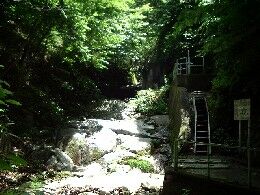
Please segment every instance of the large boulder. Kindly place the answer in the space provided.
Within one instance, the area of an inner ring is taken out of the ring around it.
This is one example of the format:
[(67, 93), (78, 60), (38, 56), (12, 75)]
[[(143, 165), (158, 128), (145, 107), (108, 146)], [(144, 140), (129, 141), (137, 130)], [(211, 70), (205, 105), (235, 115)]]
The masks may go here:
[(60, 171), (72, 171), (74, 167), (74, 164), (71, 158), (64, 152), (58, 148), (57, 147), (54, 151), (54, 155), (47, 161), (47, 167), (48, 169), (52, 169)]
[(67, 146), (65, 151), (70, 157), (73, 161), (75, 165), (81, 165), (88, 164), (91, 160), (89, 153), (89, 147), (87, 143), (87, 141), (85, 137), (85, 133), (81, 134), (79, 133), (75, 133), (72, 138), (69, 142)]
[(151, 150), (151, 139), (149, 138), (143, 138), (127, 135), (121, 135), (122, 134), (118, 135), (118, 139), (119, 137), (121, 144), (120, 142), (120, 147), (121, 147), (134, 153), (149, 153)]
[(104, 128), (100, 131), (95, 133), (91, 136), (88, 138), (86, 138), (89, 150), (89, 156), (91, 161), (97, 160), (101, 158), (103, 155), (108, 153), (112, 151), (116, 148), (117, 144), (117, 134), (112, 131), (112, 130), (105, 128)]
[(98, 160), (103, 156), (108, 153), (109, 153), (115, 149), (117, 144), (117, 134), (115, 133), (111, 130), (106, 128), (102, 128), (102, 130), (95, 132), (92, 136), (88, 137), (86, 133), (79, 133), (75, 134), (69, 143), (66, 149), (66, 153), (72, 158), (74, 163), (77, 165), (85, 165), (90, 163), (93, 161)]

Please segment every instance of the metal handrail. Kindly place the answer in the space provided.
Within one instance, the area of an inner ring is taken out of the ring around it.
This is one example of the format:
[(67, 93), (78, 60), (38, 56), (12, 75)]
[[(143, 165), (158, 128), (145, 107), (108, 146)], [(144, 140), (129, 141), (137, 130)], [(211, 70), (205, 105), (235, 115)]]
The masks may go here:
[[(233, 149), (245, 150), (249, 152), (247, 153), (250, 154), (251, 151), (256, 151), (260, 152), (260, 148), (252, 148), (249, 146), (244, 147), (236, 146), (232, 146), (225, 144), (208, 143), (204, 143), (206, 146), (207, 144), (207, 176), (209, 180), (210, 178), (210, 164), (212, 163), (210, 159), (211, 154), (210, 153), (210, 149), (208, 149), (212, 146), (217, 146), (224, 147), (228, 148)], [(174, 167), (175, 171), (178, 171), (178, 142), (184, 140), (179, 139), (175, 139), (174, 144)], [(247, 182), (249, 190), (252, 186), (252, 180), (251, 175), (252, 170), (251, 165), (251, 160), (250, 155), (248, 155), (248, 176), (247, 178), (248, 182)], [(199, 143), (203, 143), (204, 142), (186, 141), (184, 142), (189, 143), (195, 144)]]
[[(211, 143), (210, 136), (210, 120), (209, 115), (207, 102), (205, 96), (204, 99), (206, 106), (207, 113), (208, 127), (208, 137), (209, 143)], [(208, 150), (209, 148), (209, 153), (211, 153), (211, 147), (209, 144)]]
[(191, 62), (190, 66), (198, 67), (202, 66), (200, 67), (203, 67), (203, 65), (197, 64), (192, 64)]
[[(201, 71), (204, 71), (204, 57), (202, 57), (202, 64), (193, 64), (190, 59), (191, 59), (190, 56), (189, 49), (188, 52), (187, 57), (183, 57), (176, 60), (175, 66), (173, 72), (174, 73), (176, 73), (176, 75), (173, 75), (174, 80), (175, 79), (177, 75), (190, 75), (191, 73), (191, 67), (202, 67), (203, 70)], [(182, 70), (185, 69), (185, 73), (182, 73)], [(184, 60), (184, 62), (180, 62), (180, 60)], [(178, 70), (175, 70), (176, 69)]]
[(194, 141), (195, 139), (194, 148), (194, 154), (196, 152), (196, 148), (197, 142), (196, 144), (197, 140), (197, 110), (195, 102), (195, 98), (193, 96), (193, 104), (195, 117), (194, 125), (195, 123), (194, 134)]
[[(195, 144), (194, 143), (200, 144), (204, 143), (205, 145), (216, 146), (227, 148), (234, 149), (240, 149), (245, 150), (250, 149), (251, 151), (255, 151), (260, 152), (260, 148), (256, 147), (252, 147), (242, 146), (244, 147), (236, 146), (232, 146), (225, 144), (209, 143), (200, 142), (190, 141), (185, 141), (185, 143)], [(181, 139), (176, 139), (177, 142), (183, 142), (183, 140)]]

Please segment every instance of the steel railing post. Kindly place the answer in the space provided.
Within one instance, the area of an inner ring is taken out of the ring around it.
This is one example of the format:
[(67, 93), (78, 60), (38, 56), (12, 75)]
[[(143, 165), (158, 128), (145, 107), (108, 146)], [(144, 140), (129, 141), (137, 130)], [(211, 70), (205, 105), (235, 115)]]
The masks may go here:
[(209, 180), (210, 178), (210, 144), (207, 144), (207, 176)]
[(177, 171), (178, 169), (178, 142), (177, 138), (174, 142), (174, 170)]
[(250, 120), (248, 120), (248, 133), (247, 144), (247, 148), (248, 164), (248, 188), (251, 188), (251, 183), (252, 185), (251, 180), (251, 155), (250, 144), (251, 146), (250, 141)]

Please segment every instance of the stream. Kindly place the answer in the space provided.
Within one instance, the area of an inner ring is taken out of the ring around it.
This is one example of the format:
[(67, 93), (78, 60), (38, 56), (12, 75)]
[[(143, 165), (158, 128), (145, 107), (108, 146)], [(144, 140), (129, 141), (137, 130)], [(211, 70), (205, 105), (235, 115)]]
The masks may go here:
[(158, 115), (150, 117), (144, 117), (134, 113), (133, 108), (126, 102), (118, 100), (110, 100), (105, 102), (97, 111), (101, 114), (98, 118), (88, 119), (84, 118), (83, 120), (71, 122), (77, 130), (67, 142), (63, 139), (65, 152), (57, 149), (57, 153), (65, 154), (65, 162), (62, 164), (57, 163), (57, 156), (49, 160), (49, 165), (61, 170), (67, 167), (72, 172), (71, 176), (56, 181), (48, 180), (40, 191), (46, 194), (78, 194), (93, 195), (97, 194), (101, 195), (138, 194), (159, 194), (163, 186), (164, 174), (164, 168), (169, 164), (170, 160), (171, 152), (168, 139), (168, 127), (169, 120), (167, 115)]

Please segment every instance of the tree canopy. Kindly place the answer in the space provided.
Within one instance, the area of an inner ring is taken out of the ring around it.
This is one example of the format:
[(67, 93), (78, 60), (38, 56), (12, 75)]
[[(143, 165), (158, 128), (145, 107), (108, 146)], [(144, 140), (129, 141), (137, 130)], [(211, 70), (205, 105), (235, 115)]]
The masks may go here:
[[(0, 4), (0, 57), (1, 73), (0, 92), (1, 116), (15, 123), (9, 131), (22, 135), (27, 134), (33, 135), (43, 131), (45, 137), (51, 137), (52, 132), (73, 117), (83, 115), (90, 115), (94, 104), (102, 97), (107, 96), (112, 91), (136, 83), (136, 79), (147, 87), (162, 86), (167, 79), (171, 79), (174, 61), (180, 57), (184, 56), (189, 48), (192, 55), (205, 56), (208, 73), (212, 75), (212, 97), (210, 101), (217, 128), (232, 128), (232, 102), (234, 98), (251, 97), (254, 106), (253, 114), (259, 117), (259, 108), (257, 100), (259, 96), (259, 76), (256, 70), (259, 62), (259, 0), (136, 0), (29, 0), (2, 0)], [(220, 114), (224, 110), (228, 111), (229, 117), (224, 119)], [(2, 129), (7, 122), (3, 119), (0, 124)], [(220, 125), (219, 121), (226, 121)]]

